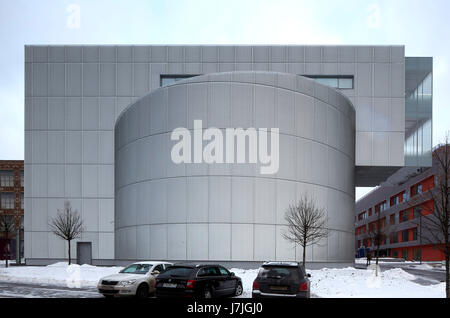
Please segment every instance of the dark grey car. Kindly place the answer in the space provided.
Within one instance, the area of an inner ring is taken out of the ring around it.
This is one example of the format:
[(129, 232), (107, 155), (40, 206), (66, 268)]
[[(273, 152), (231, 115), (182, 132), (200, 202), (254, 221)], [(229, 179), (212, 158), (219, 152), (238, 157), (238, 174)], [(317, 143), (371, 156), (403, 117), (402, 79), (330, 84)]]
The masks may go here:
[(310, 274), (306, 274), (305, 270), (302, 265), (296, 262), (266, 262), (261, 267), (256, 278), (253, 283), (252, 298), (275, 297), (310, 298), (310, 282), (308, 278), (311, 277)]

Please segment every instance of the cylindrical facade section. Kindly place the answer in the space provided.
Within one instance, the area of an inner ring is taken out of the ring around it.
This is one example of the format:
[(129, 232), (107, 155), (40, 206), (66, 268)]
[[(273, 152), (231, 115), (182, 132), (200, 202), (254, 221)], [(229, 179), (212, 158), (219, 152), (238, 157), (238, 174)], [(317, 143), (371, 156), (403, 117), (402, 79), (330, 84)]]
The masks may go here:
[[(287, 208), (298, 201), (305, 194), (314, 198), (318, 207), (326, 209), (329, 237), (307, 248), (306, 255), (308, 262), (354, 262), (354, 228), (355, 111), (350, 101), (338, 91), (306, 78), (289, 74), (269, 72), (229, 72), (194, 77), (153, 91), (127, 108), (117, 120), (115, 130), (115, 257), (122, 260), (151, 259), (206, 261), (235, 261), (302, 260), (302, 249), (285, 240), (282, 235), (287, 229), (284, 216)], [(232, 136), (242, 127), (243, 138)], [(189, 138), (183, 138), (182, 151), (180, 134)], [(186, 160), (179, 164), (180, 156)], [(276, 154), (276, 139), (279, 146)]]

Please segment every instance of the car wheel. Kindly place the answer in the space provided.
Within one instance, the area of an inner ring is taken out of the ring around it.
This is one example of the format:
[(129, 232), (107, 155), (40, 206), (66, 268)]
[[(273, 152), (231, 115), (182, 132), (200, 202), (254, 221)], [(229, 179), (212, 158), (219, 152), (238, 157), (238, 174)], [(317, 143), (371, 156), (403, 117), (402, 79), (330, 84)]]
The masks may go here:
[(203, 291), (203, 298), (212, 298), (212, 293), (211, 288), (207, 287), (205, 287), (205, 289)]
[(242, 295), (243, 291), (243, 288), (241, 283), (238, 283), (235, 289), (235, 296), (238, 296)]
[(136, 297), (139, 298), (148, 298), (149, 294), (148, 287), (146, 284), (141, 284), (137, 289), (136, 293)]

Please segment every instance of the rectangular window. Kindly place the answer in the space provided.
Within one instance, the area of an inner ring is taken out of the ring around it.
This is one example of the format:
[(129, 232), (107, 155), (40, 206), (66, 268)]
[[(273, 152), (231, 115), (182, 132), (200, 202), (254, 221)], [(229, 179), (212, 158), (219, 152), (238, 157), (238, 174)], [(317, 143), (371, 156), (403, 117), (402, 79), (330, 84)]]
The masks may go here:
[(344, 89), (353, 89), (354, 87), (354, 77), (352, 76), (346, 76), (332, 75), (328, 76), (324, 75), (325, 76), (311, 75), (301, 75), (312, 79), (313, 79), (319, 83), (333, 88)]
[(21, 208), (23, 211), (24, 207), (24, 193), (21, 193)]
[(160, 86), (163, 87), (174, 83), (181, 80), (188, 78), (195, 77), (193, 76), (198, 76), (198, 74), (194, 75), (195, 74), (185, 74), (183, 75), (160, 75)]
[(314, 79), (319, 83), (321, 84), (335, 88), (338, 88), (338, 79), (336, 78), (318, 77)]
[(409, 194), (406, 190), (404, 194), (404, 199), (405, 201), (409, 200)]
[(409, 230), (406, 230), (402, 231), (402, 242), (408, 242), (409, 240)]
[(416, 241), (418, 239), (417, 234), (417, 227), (412, 230), (413, 232), (413, 240)]
[(411, 196), (416, 196), (414, 195), (422, 194), (422, 184), (416, 184), (418, 185), (414, 185), (411, 189)]
[(4, 209), (14, 209), (14, 193), (10, 192), (2, 192), (0, 196), (1, 204), (1, 208)]
[(416, 208), (415, 206), (413, 210), (414, 212), (414, 218), (419, 218), (421, 216), (422, 208), (421, 206), (416, 206)]
[(0, 186), (3, 187), (13, 187), (14, 185), (14, 173), (13, 171), (5, 170), (0, 170)]
[(398, 204), (398, 196), (396, 196), (392, 198), (391, 201), (391, 206), (394, 206)]
[(418, 249), (414, 249), (413, 254), (414, 260), (420, 260), (421, 258), (421, 248), (416, 248)]
[(21, 187), (24, 187), (24, 171), (21, 171), (20, 174), (20, 181)]
[(407, 249), (403, 249), (402, 252), (402, 257), (404, 260), (408, 260), (408, 251)]
[(398, 243), (398, 233), (393, 233), (392, 235), (391, 233), (390, 242), (391, 243)]
[(395, 223), (395, 214), (391, 214), (393, 215), (390, 215), (390, 225), (394, 225)]
[(409, 214), (407, 210), (403, 210), (405, 211), (401, 211), (400, 214), (400, 222), (404, 222), (408, 221), (409, 218), (408, 217), (409, 215), (407, 214)]

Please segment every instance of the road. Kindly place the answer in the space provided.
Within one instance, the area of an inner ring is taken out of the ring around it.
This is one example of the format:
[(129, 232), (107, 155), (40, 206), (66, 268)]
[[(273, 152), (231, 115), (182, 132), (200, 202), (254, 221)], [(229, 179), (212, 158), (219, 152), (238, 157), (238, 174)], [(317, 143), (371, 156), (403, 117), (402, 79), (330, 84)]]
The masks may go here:
[(37, 285), (18, 283), (0, 282), (0, 298), (71, 298), (96, 298), (103, 297), (96, 290), (95, 288), (85, 288), (81, 289), (52, 286)]
[[(445, 281), (445, 270), (436, 270), (438, 269), (431, 270), (416, 268), (416, 264), (398, 263), (399, 262), (391, 263), (386, 262), (384, 263), (380, 263), (379, 265), (382, 271), (391, 269), (396, 268), (400, 268), (409, 273), (418, 277), (413, 281), (422, 285), (431, 285), (440, 283)], [(355, 264), (355, 267), (361, 269), (366, 269), (366, 264)], [(372, 261), (372, 265), (376, 262)]]
[(416, 276), (418, 278), (414, 281), (422, 285), (426, 285), (437, 284), (441, 282), (445, 282), (445, 270), (431, 270), (417, 269), (414, 265), (406, 264), (394, 264), (384, 263), (380, 265), (382, 270), (385, 269), (400, 268), (409, 273)]

